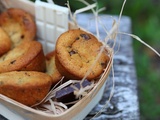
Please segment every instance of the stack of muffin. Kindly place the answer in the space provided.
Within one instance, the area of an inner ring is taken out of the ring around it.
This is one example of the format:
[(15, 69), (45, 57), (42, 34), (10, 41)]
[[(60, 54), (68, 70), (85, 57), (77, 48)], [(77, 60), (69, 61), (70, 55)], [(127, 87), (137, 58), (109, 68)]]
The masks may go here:
[(81, 80), (85, 76), (88, 71), (90, 71), (86, 78), (91, 81), (97, 79), (102, 74), (108, 63), (109, 59), (107, 50), (104, 50), (97, 61), (95, 63), (95, 60), (101, 49), (103, 44), (97, 40), (95, 36), (87, 32), (80, 29), (76, 29), (67, 31), (59, 36), (57, 40), (55, 50), (52, 51), (45, 56), (42, 48), (42, 44), (36, 40), (36, 26), (34, 20), (31, 15), (23, 10), (15, 8), (10, 8), (0, 14), (0, 93), (8, 97), (28, 106), (31, 106), (41, 101), (47, 94), (52, 87), (64, 77), (66, 81), (72, 79)]

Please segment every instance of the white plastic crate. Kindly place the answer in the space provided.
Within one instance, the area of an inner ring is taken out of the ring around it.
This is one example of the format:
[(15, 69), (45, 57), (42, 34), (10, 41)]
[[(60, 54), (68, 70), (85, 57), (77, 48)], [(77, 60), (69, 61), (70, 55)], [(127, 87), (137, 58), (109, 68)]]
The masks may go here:
[(45, 53), (47, 53), (51, 51), (55, 48), (55, 43), (60, 34), (61, 34), (68, 30), (68, 16), (69, 12), (68, 8), (67, 8), (53, 4), (50, 3), (50, 4), (37, 0), (35, 4), (35, 16), (37, 28), (37, 34), (38, 40), (42, 43), (44, 48), (43, 48)]

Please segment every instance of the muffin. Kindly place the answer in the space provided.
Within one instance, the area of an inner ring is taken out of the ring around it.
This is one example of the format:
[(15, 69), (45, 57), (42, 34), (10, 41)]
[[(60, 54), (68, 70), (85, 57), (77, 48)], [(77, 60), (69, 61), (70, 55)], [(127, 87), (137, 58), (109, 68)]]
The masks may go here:
[(9, 51), (11, 47), (11, 41), (9, 37), (4, 30), (0, 27), (0, 56)]
[(17, 71), (23, 70), (24, 71), (37, 71), (44, 72), (46, 68), (45, 58), (41, 43), (37, 41), (23, 41), (23, 42), (13, 49), (8, 52), (2, 56), (0, 58), (0, 73), (12, 71), (18, 70)]
[(0, 25), (5, 31), (9, 36), (12, 42), (12, 48), (16, 46), (22, 42), (22, 41), (27, 40), (34, 40), (34, 39), (36, 35), (36, 25), (34, 21), (34, 20), (31, 15), (23, 10), (16, 8), (10, 8), (0, 14)]
[(55, 64), (55, 51), (53, 51), (51, 52), (46, 55), (46, 74), (50, 75), (52, 78), (52, 84), (53, 86), (60, 81), (63, 76), (61, 75), (57, 69), (56, 65)]
[(48, 75), (44, 73), (40, 72), (30, 71), (13, 71), (11, 72), (1, 73), (0, 76), (0, 94), (2, 94), (10, 98), (28, 106), (31, 106), (40, 102), (48, 93), (51, 87), (51, 80), (52, 78)]
[[(94, 63), (97, 56), (98, 55), (103, 44), (100, 42), (98, 40), (95, 36), (91, 34), (80, 29), (73, 29), (75, 30), (70, 30), (60, 35), (56, 43), (56, 66), (59, 72), (63, 75), (69, 79), (82, 79), (93, 64)], [(88, 80), (91, 80), (96, 78), (100, 76), (108, 63), (109, 59), (107, 50), (104, 50), (100, 56), (100, 57), (91, 70), (88, 76), (87, 77)]]

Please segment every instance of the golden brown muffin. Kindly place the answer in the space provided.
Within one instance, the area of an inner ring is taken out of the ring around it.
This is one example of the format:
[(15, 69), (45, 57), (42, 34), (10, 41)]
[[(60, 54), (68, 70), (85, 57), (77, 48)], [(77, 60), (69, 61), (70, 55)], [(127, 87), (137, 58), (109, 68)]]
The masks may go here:
[(1, 73), (0, 76), (0, 94), (2, 94), (21, 103), (26, 105), (29, 106), (33, 105), (40, 102), (47, 94), (49, 91), (51, 87), (51, 82), (52, 78), (48, 75), (44, 73), (40, 72), (30, 71), (11, 71), (13, 72)]
[(9, 37), (4, 30), (0, 27), (0, 56), (9, 51), (11, 47), (11, 41)]
[(26, 40), (33, 40), (35, 38), (36, 32), (36, 26), (34, 20), (31, 15), (23, 10), (16, 8), (11, 8), (9, 9), (8, 9), (2, 13), (0, 15), (0, 25), (6, 32), (9, 36), (12, 42), (12, 47), (14, 47), (18, 45), (21, 41)]
[[(56, 43), (56, 64), (57, 68), (61, 74), (65, 76), (70, 79), (82, 79), (85, 75), (86, 73), (94, 62), (102, 46), (102, 43), (98, 41), (96, 37), (91, 34), (86, 32), (79, 29), (74, 29), (76, 30), (70, 30), (62, 34), (61, 34)], [(88, 80), (92, 80), (92, 79), (96, 78), (102, 74), (103, 70), (106, 66), (109, 60), (109, 58), (107, 55), (107, 50), (103, 51), (100, 57), (93, 68), (92, 69), (90, 73), (87, 77)]]
[(53, 86), (60, 81), (63, 76), (61, 75), (57, 69), (56, 65), (55, 64), (55, 51), (53, 51), (49, 53), (46, 55), (46, 74), (49, 74), (52, 78), (52, 84)]
[(39, 71), (44, 72), (46, 68), (45, 58), (42, 47), (41, 43), (37, 41), (25, 41), (23, 42), (13, 49), (11, 50), (7, 53), (0, 57), (0, 73), (12, 71), (18, 70), (29, 71)]

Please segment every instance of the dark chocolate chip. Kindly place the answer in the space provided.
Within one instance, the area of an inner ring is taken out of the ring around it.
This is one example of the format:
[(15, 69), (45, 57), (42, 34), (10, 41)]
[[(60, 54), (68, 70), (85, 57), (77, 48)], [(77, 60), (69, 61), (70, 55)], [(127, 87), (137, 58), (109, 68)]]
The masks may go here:
[(25, 38), (24, 37), (24, 35), (21, 35), (21, 39)]
[(78, 37), (74, 40), (79, 40), (79, 37)]
[(69, 52), (70, 56), (77, 53), (76, 51), (72, 50)]
[(31, 75), (26, 72), (25, 73), (25, 74), (25, 75), (29, 76)]
[(106, 67), (106, 63), (101, 63), (101, 65), (104, 69)]
[(80, 35), (84, 40), (88, 40), (92, 38), (87, 34), (80, 34)]
[(14, 60), (9, 63), (12, 64), (13, 64), (17, 61), (15, 60)]

